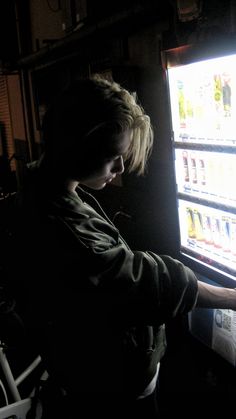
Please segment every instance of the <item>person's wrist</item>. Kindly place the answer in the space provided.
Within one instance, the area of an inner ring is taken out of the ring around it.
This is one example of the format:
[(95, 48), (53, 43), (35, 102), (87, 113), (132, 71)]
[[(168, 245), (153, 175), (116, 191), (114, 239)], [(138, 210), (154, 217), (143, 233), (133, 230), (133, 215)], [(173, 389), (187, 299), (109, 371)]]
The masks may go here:
[(236, 288), (234, 288), (230, 290), (233, 291), (232, 298), (232, 302), (231, 306), (232, 305), (231, 309), (234, 311), (236, 311)]

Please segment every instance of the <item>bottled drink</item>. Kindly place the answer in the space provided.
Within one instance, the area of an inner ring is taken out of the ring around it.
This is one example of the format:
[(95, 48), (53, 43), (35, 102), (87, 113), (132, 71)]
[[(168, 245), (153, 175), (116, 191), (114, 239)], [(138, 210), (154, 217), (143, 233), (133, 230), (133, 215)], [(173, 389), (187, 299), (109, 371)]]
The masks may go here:
[(212, 229), (211, 223), (211, 219), (209, 215), (207, 214), (203, 214), (203, 223), (204, 239), (206, 244), (211, 245), (213, 244)]
[(193, 151), (193, 153), (191, 153), (191, 177), (192, 183), (196, 185), (198, 180), (197, 177), (197, 168), (196, 155)]
[(194, 220), (195, 228), (196, 238), (198, 241), (202, 241), (204, 240), (203, 225), (201, 213), (197, 210), (194, 210)]
[(189, 174), (188, 157), (188, 153), (187, 151), (183, 151), (182, 154), (183, 160), (184, 176), (184, 180), (185, 182), (189, 182), (190, 178), (189, 180)]
[(212, 228), (213, 244), (215, 248), (221, 248), (221, 233), (220, 222), (219, 218), (213, 217), (212, 218)]
[(231, 88), (230, 84), (231, 80), (230, 75), (224, 72), (222, 76), (223, 82), (222, 90), (223, 98), (224, 116), (226, 117), (230, 117), (231, 115)]
[(225, 216), (223, 216), (222, 219), (222, 247), (224, 252), (230, 252), (231, 243), (230, 234), (230, 226), (229, 217)]
[(187, 218), (187, 224), (188, 234), (188, 238), (193, 239), (197, 238), (196, 237), (196, 232), (194, 220), (193, 211), (190, 207), (188, 207), (186, 208)]
[(200, 156), (199, 161), (199, 172), (200, 182), (202, 186), (206, 185), (206, 178), (205, 165), (205, 161), (203, 157), (204, 156)]

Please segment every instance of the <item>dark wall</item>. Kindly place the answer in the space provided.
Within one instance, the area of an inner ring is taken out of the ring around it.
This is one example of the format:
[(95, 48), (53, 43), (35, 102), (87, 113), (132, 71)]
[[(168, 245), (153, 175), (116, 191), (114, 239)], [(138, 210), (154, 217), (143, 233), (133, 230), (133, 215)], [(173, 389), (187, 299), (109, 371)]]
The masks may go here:
[(18, 46), (17, 33), (15, 11), (15, 0), (9, 0), (7, 1), (2, 1), (0, 5), (0, 60), (4, 62), (15, 61), (18, 56)]

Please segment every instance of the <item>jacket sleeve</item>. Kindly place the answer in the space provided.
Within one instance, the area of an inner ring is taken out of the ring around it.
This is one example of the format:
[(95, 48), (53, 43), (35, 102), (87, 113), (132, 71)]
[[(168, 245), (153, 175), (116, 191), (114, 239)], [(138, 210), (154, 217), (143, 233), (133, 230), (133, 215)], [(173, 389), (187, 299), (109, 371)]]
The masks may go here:
[[(198, 292), (197, 279), (192, 271), (180, 262), (168, 256), (160, 256), (151, 252), (131, 251), (113, 226), (97, 220), (95, 222), (90, 220), (76, 226), (75, 234), (83, 250), (73, 251), (69, 256), (71, 267), (75, 264), (80, 265), (84, 273), (85, 288), (88, 284), (101, 296), (104, 305), (109, 303), (117, 314), (122, 316), (131, 323), (143, 323), (157, 326), (180, 313), (185, 313), (189, 311), (195, 306)], [(76, 280), (73, 286), (77, 285)], [(70, 257), (74, 257), (74, 262)]]
[(167, 272), (166, 276), (161, 282), (163, 296), (167, 295), (168, 297), (169, 303), (172, 308), (172, 315), (175, 316), (179, 313), (186, 313), (192, 310), (195, 306), (197, 301), (198, 293), (198, 282), (196, 277), (193, 271), (179, 261), (170, 257), (166, 255), (159, 257), (157, 255), (153, 255), (154, 258), (159, 258), (165, 266), (164, 268)]
[[(102, 311), (107, 307), (107, 311), (117, 313), (118, 317), (131, 324), (160, 325), (180, 313), (185, 313), (191, 310), (195, 305), (198, 292), (198, 286), (197, 279), (192, 271), (180, 262), (168, 256), (160, 256), (152, 252), (132, 251), (125, 242), (113, 224), (90, 206), (76, 201), (71, 204), (63, 201), (63, 206), (59, 204), (52, 207), (51, 214), (40, 220), (37, 231), (33, 229), (32, 241), (36, 244), (41, 257), (34, 275), (35, 279), (32, 287), (36, 288), (36, 282), (41, 287), (44, 280), (47, 293), (51, 292), (52, 298), (57, 299), (59, 307), (65, 301), (78, 307), (83, 306), (89, 314), (89, 306), (97, 306), (97, 312)], [(45, 277), (50, 278), (48, 282)]]
[[(122, 249), (120, 257), (118, 257), (119, 250), (116, 248), (116, 255), (113, 259), (112, 263), (109, 267), (106, 265), (107, 272), (101, 271), (100, 282), (100, 286), (115, 291), (113, 298), (117, 305), (122, 307), (122, 311), (126, 316), (132, 320), (141, 322), (145, 321), (149, 324), (154, 325), (158, 325), (164, 323), (169, 319), (179, 314), (187, 313), (195, 307), (198, 293), (198, 283), (195, 274), (187, 267), (180, 262), (168, 256), (159, 256), (151, 252), (141, 252), (139, 251), (131, 252), (126, 249)], [(115, 299), (118, 295), (118, 301)], [(107, 275), (109, 275), (109, 281)]]
[[(27, 269), (22, 265), (23, 274), (21, 281), (31, 293), (32, 301), (48, 303), (48, 310), (52, 309), (49, 301), (54, 300), (54, 307), (63, 312), (63, 308), (68, 311), (68, 307), (74, 307), (89, 317), (91, 312), (108, 312), (131, 325), (143, 325), (158, 326), (180, 313), (186, 313), (194, 307), (197, 299), (198, 289), (197, 279), (192, 271), (181, 263), (168, 256), (160, 256), (152, 252), (132, 251), (125, 242), (113, 224), (104, 216), (83, 202), (65, 198), (43, 206), (42, 213), (27, 205), (20, 223), (20, 230), (26, 239), (27, 249)], [(25, 261), (26, 248), (19, 245), (17, 249), (19, 264), (14, 264), (18, 270)], [(21, 244), (22, 235), (18, 236)]]

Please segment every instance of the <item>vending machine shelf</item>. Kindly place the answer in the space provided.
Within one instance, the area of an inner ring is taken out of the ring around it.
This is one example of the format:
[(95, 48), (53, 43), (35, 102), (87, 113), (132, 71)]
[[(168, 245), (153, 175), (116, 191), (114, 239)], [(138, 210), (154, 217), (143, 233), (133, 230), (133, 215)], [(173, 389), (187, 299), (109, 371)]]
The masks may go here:
[(173, 144), (174, 148), (178, 149), (189, 150), (207, 151), (212, 152), (225, 153), (232, 154), (236, 154), (236, 144), (233, 146), (225, 144), (220, 144), (214, 143), (216, 144), (204, 143), (199, 143), (188, 141), (190, 142), (180, 142), (175, 141)]
[(199, 192), (199, 195), (195, 195), (191, 193), (178, 193), (177, 196), (178, 199), (188, 201), (189, 203), (198, 204), (211, 208), (218, 210), (224, 211), (224, 212), (232, 214), (236, 214), (236, 201), (233, 206), (233, 204), (227, 204), (226, 200), (223, 199), (223, 197), (221, 201), (218, 197), (212, 196), (211, 200), (207, 194), (207, 197), (203, 195), (203, 197)]
[(232, 187), (232, 183), (233, 179), (236, 179), (236, 152), (228, 149), (222, 150), (212, 148), (202, 149), (194, 149), (185, 147), (187, 148), (175, 148), (175, 169), (177, 188), (177, 193), (181, 194), (185, 194), (196, 199), (201, 199), (205, 201), (208, 201), (211, 206), (221, 206), (222, 208), (228, 206), (230, 211), (236, 209), (236, 188)]

